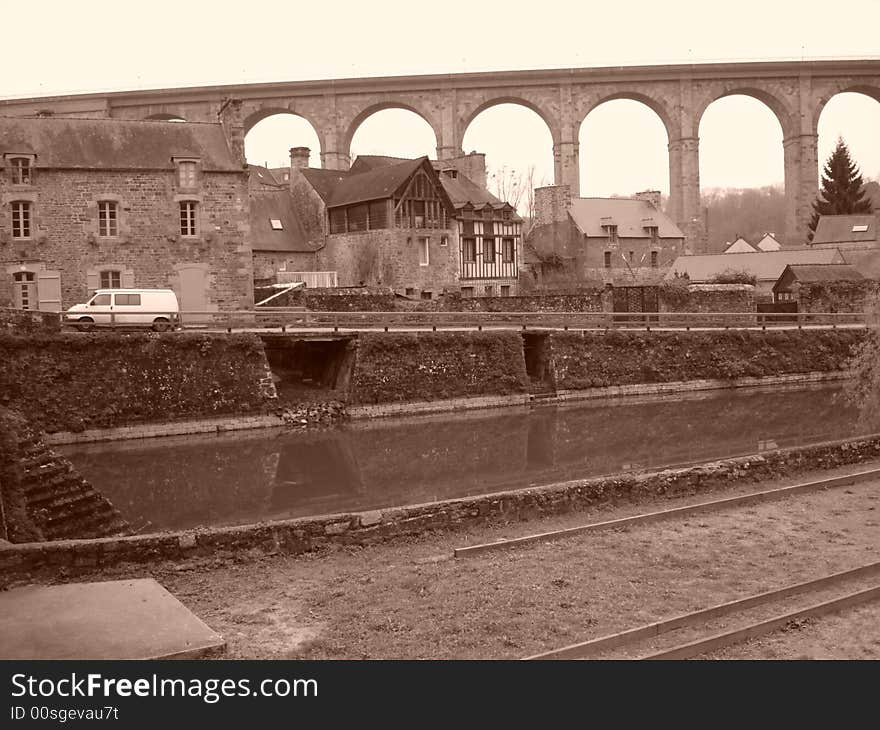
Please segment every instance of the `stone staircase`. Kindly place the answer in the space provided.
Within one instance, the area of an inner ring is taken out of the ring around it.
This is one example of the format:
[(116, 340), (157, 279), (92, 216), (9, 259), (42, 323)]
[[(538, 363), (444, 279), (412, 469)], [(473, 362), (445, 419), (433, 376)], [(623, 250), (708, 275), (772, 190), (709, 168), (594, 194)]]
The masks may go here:
[(105, 537), (131, 534), (132, 530), (116, 508), (77, 473), (70, 462), (50, 449), (34, 431), (26, 430), (19, 434), (19, 446), (20, 486), (25, 498), (28, 515), (45, 540), (54, 540)]

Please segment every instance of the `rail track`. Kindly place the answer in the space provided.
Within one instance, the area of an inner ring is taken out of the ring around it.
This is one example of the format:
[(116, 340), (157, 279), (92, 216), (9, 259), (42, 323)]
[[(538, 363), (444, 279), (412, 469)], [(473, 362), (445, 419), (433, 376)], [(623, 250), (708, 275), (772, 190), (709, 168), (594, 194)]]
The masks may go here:
[(807, 482), (785, 487), (762, 491), (674, 508), (605, 521), (497, 541), (455, 548), (452, 555), (457, 559), (537, 543), (544, 543), (593, 532), (649, 524), (669, 519), (772, 501), (826, 489), (841, 487), (880, 478), (880, 468)]
[[(626, 652), (626, 658), (648, 660), (692, 658), (781, 629), (793, 623), (842, 611), (848, 608), (880, 599), (880, 562), (872, 562), (852, 569), (827, 575), (820, 578), (753, 595), (671, 618), (530, 656), (525, 660), (617, 658), (612, 652)], [(753, 618), (732, 629), (699, 632), (699, 627), (726, 617), (761, 609), (789, 598), (825, 592), (854, 582), (861, 583), (870, 580), (869, 586), (860, 585), (857, 589), (794, 609), (787, 609), (757, 619)], [(696, 631), (696, 635), (660, 649), (654, 646), (632, 657), (633, 649), (646, 642), (657, 642), (670, 634), (674, 640), (676, 632)]]

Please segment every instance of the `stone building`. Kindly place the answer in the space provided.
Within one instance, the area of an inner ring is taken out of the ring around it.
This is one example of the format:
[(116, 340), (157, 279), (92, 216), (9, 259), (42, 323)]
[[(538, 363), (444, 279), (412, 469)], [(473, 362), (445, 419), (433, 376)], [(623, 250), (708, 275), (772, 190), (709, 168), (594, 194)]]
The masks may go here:
[(253, 303), (253, 271), (248, 214), (248, 181), (240, 135), (221, 124), (41, 117), (0, 118), (0, 306), (56, 311), (84, 301), (95, 289), (115, 287), (174, 288), (183, 310), (204, 311), (250, 307)]
[[(516, 291), (521, 250), (521, 220), (512, 206), (497, 199), (485, 190), (485, 164), (483, 155), (468, 155), (458, 159), (432, 162), (426, 156), (412, 160), (379, 156), (360, 156), (348, 171), (308, 168), (308, 148), (291, 149), (290, 196), (306, 241), (316, 251), (316, 267), (337, 273), (339, 286), (387, 286), (405, 295), (431, 298), (445, 290), (460, 291), (464, 296), (509, 295)], [(475, 183), (465, 172), (478, 178)]]
[(645, 191), (632, 198), (573, 198), (567, 185), (537, 188), (535, 192), (535, 224), (529, 233), (527, 245), (534, 258), (533, 264), (564, 269), (573, 281), (598, 281), (622, 285), (657, 282), (676, 258), (685, 252), (685, 235), (660, 209), (660, 192)]

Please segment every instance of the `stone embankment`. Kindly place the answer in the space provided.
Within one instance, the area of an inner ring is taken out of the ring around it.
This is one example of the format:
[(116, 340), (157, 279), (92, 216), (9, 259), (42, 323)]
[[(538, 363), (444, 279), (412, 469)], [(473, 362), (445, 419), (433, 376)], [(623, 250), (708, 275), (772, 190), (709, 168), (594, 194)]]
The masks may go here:
[(144, 563), (205, 557), (259, 556), (265, 554), (303, 554), (332, 544), (361, 545), (400, 539), (434, 530), (461, 530), (480, 525), (498, 524), (576, 511), (599, 504), (666, 495), (703, 494), (728, 485), (733, 480), (755, 482), (813, 470), (855, 464), (880, 458), (880, 435), (846, 441), (839, 441), (714, 462), (690, 467), (644, 472), (634, 472), (493, 494), (369, 512), (338, 514), (232, 527), (88, 540), (73, 540), (0, 547), (0, 580), (7, 584), (39, 576), (48, 577), (128, 563)]

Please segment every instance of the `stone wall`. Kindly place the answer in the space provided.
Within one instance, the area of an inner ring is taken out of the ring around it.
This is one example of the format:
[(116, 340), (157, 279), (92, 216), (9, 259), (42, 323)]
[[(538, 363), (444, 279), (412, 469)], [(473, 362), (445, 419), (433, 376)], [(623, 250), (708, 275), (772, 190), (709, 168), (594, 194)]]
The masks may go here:
[(570, 293), (546, 294), (529, 296), (487, 297), (465, 298), (447, 293), (442, 299), (442, 309), (446, 311), (479, 312), (601, 312), (611, 310), (610, 289), (599, 288)]
[(352, 376), (349, 402), (356, 405), (521, 393), (527, 392), (529, 380), (525, 368), (522, 339), (518, 332), (367, 333), (359, 335), (354, 371)]
[(683, 285), (667, 284), (659, 287), (659, 304), (661, 312), (703, 313), (716, 313), (720, 312), (743, 313), (756, 311), (755, 286), (738, 284)]
[(332, 544), (364, 545), (410, 538), (435, 530), (465, 530), (478, 526), (506, 523), (578, 511), (604, 503), (622, 501), (637, 502), (644, 497), (704, 494), (729, 486), (733, 480), (752, 482), (880, 459), (880, 438), (876, 436), (768, 452), (761, 455), (736, 458), (690, 467), (647, 472), (635, 472), (406, 507), (277, 521), (252, 525), (91, 540), (74, 540), (22, 545), (0, 550), (0, 587), (41, 576), (88, 572), (125, 563), (151, 563), (219, 555), (303, 554)]
[(581, 334), (556, 332), (549, 335), (550, 359), (553, 380), (557, 389), (581, 389), (619, 385), (713, 379), (728, 379), (823, 371), (844, 370), (855, 348), (865, 337), (863, 330), (794, 330), (772, 331), (742, 330), (716, 330), (683, 332), (637, 332), (615, 331)]
[[(203, 265), (207, 275), (207, 309), (241, 309), (253, 306), (252, 283), (253, 271), (248, 212), (247, 176), (245, 172), (200, 172), (200, 188), (186, 199), (198, 199), (198, 236), (181, 238), (175, 175), (173, 171), (61, 170), (39, 169), (31, 189), (26, 193), (12, 189), (6, 182), (7, 176), (0, 176), (0, 231), (11, 231), (11, 207), (8, 200), (32, 200), (32, 236), (30, 240), (10, 240), (0, 247), (0, 306), (13, 303), (13, 272), (23, 271), (60, 273), (61, 302), (54, 307), (64, 309), (87, 300), (88, 293), (99, 286), (97, 275), (100, 270), (119, 270), (123, 287), (174, 288), (181, 295), (179, 265)], [(102, 200), (118, 202), (118, 237), (98, 237), (98, 202)]]
[(46, 333), (59, 332), (61, 328), (61, 318), (59, 313), (24, 310), (8, 308), (0, 308), (0, 333), (29, 334), (37, 332)]
[(798, 311), (803, 312), (828, 313), (858, 313), (865, 312), (871, 305), (880, 287), (880, 282), (872, 280), (855, 281), (813, 282), (799, 284), (797, 288)]
[[(337, 271), (339, 286), (385, 286), (403, 290), (408, 288), (439, 293), (443, 288), (457, 283), (458, 265), (457, 239), (454, 230), (404, 229), (386, 229), (359, 233), (335, 234), (327, 236), (325, 246), (318, 254), (319, 270)], [(420, 266), (418, 242), (420, 238), (429, 238), (429, 265)], [(440, 245), (445, 237), (446, 245)]]
[(265, 412), (275, 401), (275, 392), (261, 340), (253, 335), (212, 335), (185, 333), (164, 335), (99, 333), (93, 334), (67, 333), (24, 337), (0, 334), (0, 404), (19, 410), (47, 432), (70, 431), (208, 416)]

